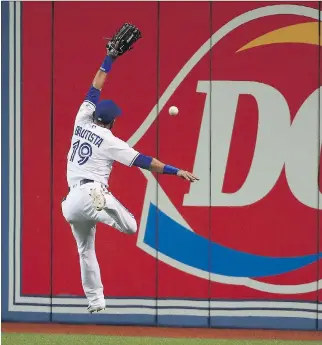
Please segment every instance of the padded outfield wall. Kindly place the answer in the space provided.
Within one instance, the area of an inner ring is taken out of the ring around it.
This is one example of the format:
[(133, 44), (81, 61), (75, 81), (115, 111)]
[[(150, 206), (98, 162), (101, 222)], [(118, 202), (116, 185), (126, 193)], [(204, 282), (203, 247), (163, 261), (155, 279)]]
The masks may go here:
[[(317, 329), (322, 327), (321, 300), (321, 207), (320, 195), (321, 91), (320, 2), (66, 2), (2, 2), (2, 320), (83, 323), (163, 325), (211, 327)], [(135, 236), (128, 236), (106, 226), (98, 225), (96, 247), (108, 309), (102, 314), (88, 315), (81, 285), (77, 248), (69, 226), (62, 216), (60, 204), (67, 191), (65, 167), (75, 115), (105, 54), (104, 38), (109, 36), (125, 22), (134, 22), (144, 34), (134, 49), (116, 62), (102, 93), (102, 98), (113, 98), (122, 108), (124, 113), (115, 127), (115, 134), (143, 153), (196, 173), (202, 179), (193, 185), (170, 176), (161, 176), (116, 164), (110, 182), (111, 190), (136, 217), (140, 228)], [(168, 109), (173, 104), (179, 108), (178, 116), (169, 116)]]

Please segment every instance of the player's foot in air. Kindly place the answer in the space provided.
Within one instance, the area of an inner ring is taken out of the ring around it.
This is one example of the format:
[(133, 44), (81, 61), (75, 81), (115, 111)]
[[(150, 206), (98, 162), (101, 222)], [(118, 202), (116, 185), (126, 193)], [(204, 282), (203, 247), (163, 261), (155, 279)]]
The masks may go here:
[(95, 207), (97, 211), (101, 211), (105, 206), (106, 202), (106, 200), (101, 190), (99, 190), (95, 188), (94, 187), (91, 191), (90, 195), (92, 199), (94, 207)]
[(92, 314), (92, 313), (97, 312), (101, 312), (99, 311), (105, 310), (105, 306), (90, 306), (90, 304), (87, 308), (87, 311)]

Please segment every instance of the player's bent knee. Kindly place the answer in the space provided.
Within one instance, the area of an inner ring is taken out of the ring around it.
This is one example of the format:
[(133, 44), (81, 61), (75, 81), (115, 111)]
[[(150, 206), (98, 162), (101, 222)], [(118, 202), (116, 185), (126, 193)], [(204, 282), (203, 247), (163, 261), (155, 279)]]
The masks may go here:
[(89, 257), (95, 256), (95, 250), (91, 248), (91, 249), (86, 248), (82, 247), (80, 248), (78, 248), (78, 252), (81, 259), (85, 260), (91, 258)]
[(95, 262), (96, 260), (96, 256), (95, 251), (87, 251), (85, 252), (79, 252), (79, 258), (82, 263), (86, 265), (87, 269), (90, 269)]
[(127, 234), (135, 234), (137, 231), (137, 223), (135, 219), (131, 217), (131, 219), (129, 220), (127, 225), (125, 231)]

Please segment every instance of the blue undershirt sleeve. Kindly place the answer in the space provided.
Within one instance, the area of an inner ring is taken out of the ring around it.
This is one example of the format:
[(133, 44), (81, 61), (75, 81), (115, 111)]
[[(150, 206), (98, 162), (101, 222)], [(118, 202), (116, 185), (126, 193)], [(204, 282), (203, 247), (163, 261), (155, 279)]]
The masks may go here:
[(133, 163), (133, 165), (139, 167), (143, 169), (149, 170), (151, 165), (152, 160), (153, 158), (149, 156), (146, 156), (142, 154), (139, 154)]
[(96, 106), (99, 100), (100, 94), (100, 90), (97, 89), (93, 86), (92, 85), (88, 92), (85, 98), (85, 101), (89, 101), (91, 103), (95, 106)]

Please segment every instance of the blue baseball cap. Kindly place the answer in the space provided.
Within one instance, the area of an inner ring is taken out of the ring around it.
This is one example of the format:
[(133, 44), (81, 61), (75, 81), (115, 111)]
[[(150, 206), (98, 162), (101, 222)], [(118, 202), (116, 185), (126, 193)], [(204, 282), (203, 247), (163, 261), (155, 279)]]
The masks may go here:
[(108, 124), (112, 121), (117, 117), (121, 115), (121, 110), (114, 101), (110, 100), (101, 100), (97, 105), (95, 111), (94, 118), (101, 122)]

